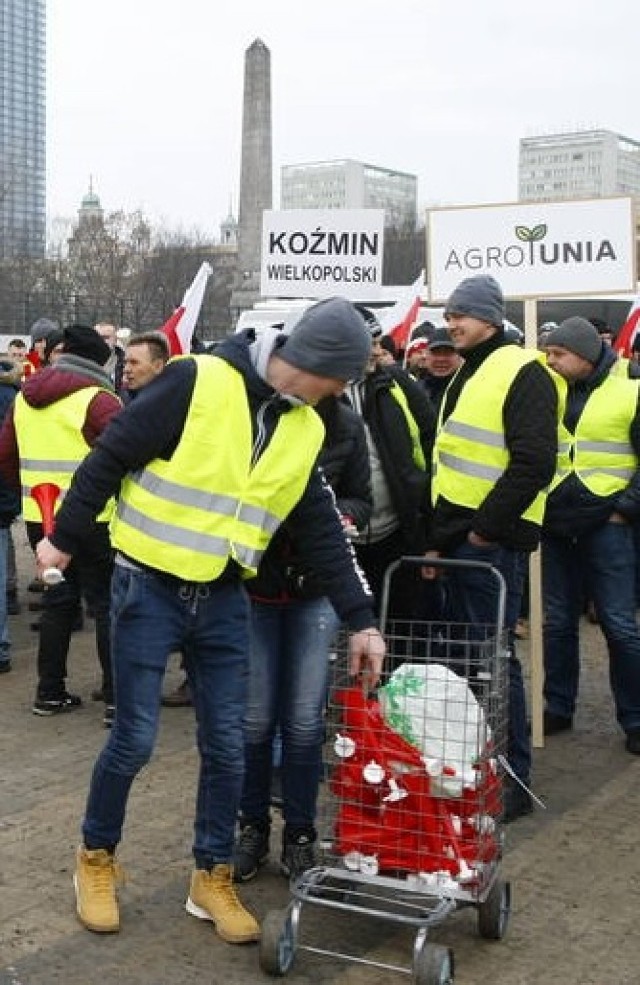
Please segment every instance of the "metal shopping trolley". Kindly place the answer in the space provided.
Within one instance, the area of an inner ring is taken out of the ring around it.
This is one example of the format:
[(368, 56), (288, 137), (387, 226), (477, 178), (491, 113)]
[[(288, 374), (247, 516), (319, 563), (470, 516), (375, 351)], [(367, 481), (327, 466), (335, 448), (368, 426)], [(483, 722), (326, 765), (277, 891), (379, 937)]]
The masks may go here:
[[(476, 908), (478, 933), (485, 939), (500, 940), (506, 932), (511, 906), (510, 884), (501, 877), (502, 837), (502, 785), (507, 727), (507, 643), (504, 627), (505, 587), (501, 574), (489, 564), (438, 560), (437, 565), (444, 569), (462, 565), (481, 568), (497, 583), (495, 624), (473, 625), (416, 619), (396, 622), (387, 617), (390, 582), (400, 565), (424, 566), (424, 558), (404, 558), (387, 569), (380, 622), (387, 641), (389, 669), (375, 694), (364, 693), (362, 686), (348, 677), (347, 638), (338, 644), (328, 702), (323, 788), (319, 801), (318, 821), (320, 862), (291, 884), (291, 901), (285, 909), (269, 912), (263, 924), (260, 952), (260, 967), (274, 977), (289, 972), (298, 949), (411, 975), (416, 985), (448, 985), (455, 980), (452, 949), (428, 941), (429, 930), (463, 907)], [(309, 905), (392, 922), (415, 930), (411, 964), (400, 965), (309, 943), (302, 915)]]

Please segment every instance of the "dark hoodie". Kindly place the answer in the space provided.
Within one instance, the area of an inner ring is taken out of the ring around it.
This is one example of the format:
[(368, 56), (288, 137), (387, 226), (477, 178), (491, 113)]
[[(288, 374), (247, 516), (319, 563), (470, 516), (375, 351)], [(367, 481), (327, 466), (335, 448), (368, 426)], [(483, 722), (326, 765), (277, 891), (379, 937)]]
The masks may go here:
[[(640, 469), (636, 469), (627, 487), (609, 496), (597, 496), (586, 487), (575, 473), (568, 476), (548, 497), (544, 526), (545, 534), (570, 538), (580, 536), (607, 522), (613, 511), (618, 512), (632, 523), (640, 517)], [(573, 434), (589, 397), (606, 379), (617, 358), (616, 352), (609, 345), (603, 345), (600, 358), (589, 376), (568, 386), (564, 418), (564, 422), (569, 431)], [(640, 414), (637, 407), (630, 429), (630, 442), (640, 463)]]
[[(37, 409), (48, 407), (83, 388), (99, 386), (103, 389), (95, 395), (89, 404), (84, 421), (79, 423), (85, 442), (92, 447), (109, 422), (122, 408), (121, 402), (113, 392), (113, 387), (108, 377), (96, 363), (78, 356), (65, 354), (53, 366), (45, 368), (25, 381), (22, 388), (23, 397), (29, 406)], [(13, 406), (11, 406), (0, 430), (0, 472), (7, 483), (14, 488), (20, 488), (19, 449), (14, 423)]]
[[(258, 373), (253, 363), (266, 366), (267, 352), (259, 359), (252, 355), (253, 334), (249, 331), (229, 338), (216, 347), (215, 356), (206, 355), (181, 359), (169, 363), (164, 371), (141, 391), (99, 438), (95, 447), (75, 473), (73, 483), (56, 517), (56, 531), (51, 540), (60, 550), (73, 554), (81, 543), (84, 533), (109, 497), (116, 494), (125, 475), (142, 467), (156, 458), (169, 459), (179, 443), (188, 413), (196, 377), (196, 359), (222, 358), (237, 369), (244, 378), (254, 432), (254, 452), (259, 453), (269, 441), (280, 415), (291, 410), (291, 403), (272, 389)], [(375, 625), (371, 596), (344, 537), (331, 492), (320, 470), (316, 467), (312, 471), (304, 494), (287, 520), (300, 554), (322, 578), (327, 594), (340, 616), (355, 631)], [(225, 421), (211, 421), (211, 427), (228, 427)], [(284, 338), (275, 340), (276, 346), (284, 342)]]

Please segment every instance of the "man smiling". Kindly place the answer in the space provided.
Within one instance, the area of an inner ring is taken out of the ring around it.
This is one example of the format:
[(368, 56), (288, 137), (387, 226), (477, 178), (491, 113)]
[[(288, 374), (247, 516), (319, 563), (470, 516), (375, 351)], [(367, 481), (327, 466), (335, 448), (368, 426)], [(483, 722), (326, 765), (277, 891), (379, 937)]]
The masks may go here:
[[(535, 351), (526, 351), (506, 339), (503, 324), (505, 308), (502, 290), (494, 278), (485, 275), (464, 279), (449, 297), (444, 313), (451, 339), (465, 361), (446, 391), (435, 443), (432, 497), (434, 510), (430, 538), (433, 553), (458, 560), (488, 562), (501, 572), (506, 586), (505, 625), (509, 635), (509, 715), (508, 758), (517, 781), (506, 787), (504, 820), (512, 820), (532, 810), (529, 791), (531, 756), (521, 667), (514, 651), (514, 628), (520, 609), (526, 555), (538, 546), (545, 501), (544, 490), (554, 474), (557, 443), (557, 393), (550, 375), (538, 360)], [(448, 596), (451, 622), (480, 626), (495, 623), (498, 609), (498, 585), (480, 568), (463, 566), (450, 570)], [(432, 577), (437, 569), (427, 569)]]

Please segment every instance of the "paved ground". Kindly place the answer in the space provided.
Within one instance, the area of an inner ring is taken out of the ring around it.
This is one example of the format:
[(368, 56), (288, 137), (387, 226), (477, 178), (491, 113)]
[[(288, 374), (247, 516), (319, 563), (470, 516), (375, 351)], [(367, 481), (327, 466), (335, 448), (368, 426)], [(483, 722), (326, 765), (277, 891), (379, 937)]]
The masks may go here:
[[(87, 698), (84, 709), (66, 716), (41, 720), (30, 713), (34, 684), (34, 634), (28, 629), (31, 613), (12, 618), (15, 671), (0, 678), (0, 985), (249, 985), (269, 980), (259, 971), (256, 947), (234, 948), (219, 941), (208, 926), (187, 916), (182, 906), (190, 867), (190, 832), (196, 763), (191, 711), (165, 709), (156, 759), (134, 786), (121, 858), (130, 878), (122, 894), (123, 929), (118, 936), (102, 937), (85, 932), (75, 920), (70, 876), (91, 765), (104, 739), (100, 708), (87, 699), (98, 677), (90, 627), (73, 638), (69, 685)], [(549, 808), (508, 828), (504, 874), (513, 883), (514, 905), (509, 934), (496, 945), (478, 938), (474, 910), (456, 913), (429, 936), (455, 949), (457, 985), (636, 985), (640, 982), (640, 941), (637, 928), (640, 909), (640, 762), (627, 754), (613, 720), (602, 642), (597, 629), (584, 625), (586, 674), (575, 732), (557, 737), (535, 755), (535, 790)], [(308, 906), (303, 912), (304, 938), (330, 949), (354, 949), (368, 960), (402, 963), (410, 958), (412, 939), (395, 925), (330, 914)], [(288, 978), (306, 985), (379, 985), (403, 981), (401, 975), (300, 952)], [(287, 885), (270, 864), (241, 894), (260, 916), (287, 901)], [(30, 557), (19, 532), (22, 583), (31, 576)], [(177, 668), (171, 667), (169, 685), (178, 681)]]

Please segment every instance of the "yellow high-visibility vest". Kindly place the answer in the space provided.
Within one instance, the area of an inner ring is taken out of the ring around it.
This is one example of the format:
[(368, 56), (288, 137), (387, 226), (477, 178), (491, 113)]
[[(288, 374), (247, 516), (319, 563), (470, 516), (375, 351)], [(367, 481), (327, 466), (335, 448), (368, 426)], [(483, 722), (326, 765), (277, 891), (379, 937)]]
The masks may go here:
[(231, 558), (239, 565), (245, 577), (253, 577), (272, 536), (302, 496), (323, 441), (324, 426), (312, 407), (298, 406), (281, 415), (266, 449), (253, 461), (255, 452), (250, 409), (242, 373), (219, 358), (208, 356), (186, 356), (196, 363), (196, 381), (180, 442), (170, 460), (155, 459), (138, 472), (125, 477), (111, 527), (112, 544), (133, 560), (187, 581), (204, 582), (216, 580)]
[[(541, 358), (537, 352), (510, 345), (497, 349), (489, 355), (462, 388), (453, 412), (444, 423), (442, 409), (434, 450), (434, 472), (432, 486), (432, 500), (435, 506), (439, 497), (458, 505), (476, 510), (483, 502), (509, 464), (509, 452), (505, 443), (503, 416), (504, 401), (515, 377), (525, 364)], [(522, 515), (526, 519), (541, 525), (546, 501), (546, 493), (541, 491)]]
[[(78, 466), (91, 450), (80, 431), (90, 403), (99, 392), (112, 392), (100, 386), (90, 386), (78, 390), (44, 407), (35, 408), (28, 404), (21, 393), (17, 395), (14, 406), (14, 423), (19, 452), (22, 493), (22, 512), (25, 520), (41, 522), (40, 510), (31, 495), (31, 489), (39, 483), (53, 483), (62, 490), (55, 506), (56, 513), (70, 486), (73, 475)], [(98, 517), (98, 521), (108, 521), (112, 515), (115, 503), (111, 499)]]
[(596, 496), (606, 497), (619, 491), (627, 485), (637, 467), (637, 457), (630, 442), (630, 426), (637, 411), (639, 391), (638, 381), (609, 373), (600, 386), (593, 390), (588, 398), (573, 434), (561, 422), (559, 429), (558, 458), (556, 472), (551, 485), (552, 490), (558, 487), (571, 473), (575, 473), (583, 484)]
[(418, 425), (411, 412), (408, 400), (401, 386), (395, 381), (390, 389), (390, 393), (399, 405), (405, 417), (412, 447), (412, 456), (414, 464), (421, 470), (426, 471), (426, 463), (420, 439), (420, 434)]

